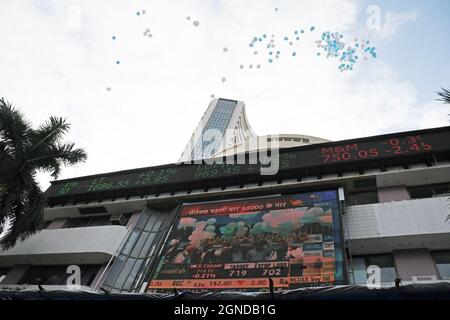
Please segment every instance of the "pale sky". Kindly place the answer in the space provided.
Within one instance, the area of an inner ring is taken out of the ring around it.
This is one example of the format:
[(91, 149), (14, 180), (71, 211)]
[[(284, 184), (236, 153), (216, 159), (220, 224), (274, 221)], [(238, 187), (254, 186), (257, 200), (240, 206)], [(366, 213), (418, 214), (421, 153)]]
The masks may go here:
[[(86, 149), (89, 157), (87, 163), (63, 170), (61, 178), (66, 178), (176, 162), (211, 99), (210, 95), (244, 101), (249, 121), (255, 133), (260, 135), (282, 133), (306, 134), (336, 140), (400, 131), (449, 125), (450, 106), (434, 100), (440, 87), (450, 88), (450, 46), (448, 38), (450, 1), (427, 1), (287, 0), (283, 1), (241, 0), (137, 1), (127, 0), (43, 1), (1, 0), (0, 5), (0, 95), (24, 112), (35, 127), (51, 115), (66, 117), (73, 127), (67, 139)], [(358, 61), (352, 71), (339, 72), (339, 60), (317, 55), (316, 42), (324, 31), (339, 32), (346, 43), (364, 38), (376, 47), (377, 57)], [(257, 48), (249, 47), (250, 40), (263, 34), (274, 35), (281, 56), (272, 63), (268, 62), (267, 50), (261, 45)], [(300, 29), (306, 30), (291, 46), (283, 38)], [(49, 186), (49, 175), (38, 175), (43, 189)], [(373, 18), (373, 6), (379, 10), (378, 26), (367, 20)]]

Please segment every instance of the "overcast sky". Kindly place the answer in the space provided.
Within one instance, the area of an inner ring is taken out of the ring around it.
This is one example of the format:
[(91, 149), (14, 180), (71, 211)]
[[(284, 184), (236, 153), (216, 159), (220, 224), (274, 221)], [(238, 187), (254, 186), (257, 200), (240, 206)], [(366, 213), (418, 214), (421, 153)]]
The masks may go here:
[[(256, 134), (285, 133), (307, 134), (335, 140), (399, 131), (448, 125), (449, 106), (434, 100), (440, 87), (450, 87), (450, 44), (448, 40), (450, 1), (429, 1), (401, 0), (395, 1), (305, 0), (279, 1), (245, 0), (159, 1), (106, 0), (84, 1), (34, 1), (2, 0), (0, 4), (0, 95), (22, 110), (36, 126), (51, 115), (66, 117), (73, 125), (68, 139), (87, 150), (89, 158), (87, 163), (64, 170), (60, 178), (64, 178), (176, 162), (211, 99), (211, 95), (244, 101), (250, 122)], [(339, 32), (344, 36), (343, 41), (366, 38), (376, 47), (377, 57), (358, 61), (352, 71), (340, 72), (338, 60), (317, 55), (316, 41), (324, 31)], [(274, 35), (281, 53), (279, 59), (270, 64), (261, 45), (258, 49), (248, 47), (252, 38), (261, 34)], [(304, 28), (305, 34), (290, 47), (282, 38)], [(43, 189), (49, 186), (49, 175), (39, 175)], [(374, 25), (374, 8), (379, 10), (381, 19)]]

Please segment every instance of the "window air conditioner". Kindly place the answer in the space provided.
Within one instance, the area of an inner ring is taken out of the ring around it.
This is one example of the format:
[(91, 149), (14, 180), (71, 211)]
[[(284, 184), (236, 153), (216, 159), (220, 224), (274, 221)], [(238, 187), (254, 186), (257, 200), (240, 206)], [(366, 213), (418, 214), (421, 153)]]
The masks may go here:
[(125, 218), (124, 214), (113, 214), (110, 219), (110, 220), (113, 225), (124, 225), (126, 220), (126, 216)]

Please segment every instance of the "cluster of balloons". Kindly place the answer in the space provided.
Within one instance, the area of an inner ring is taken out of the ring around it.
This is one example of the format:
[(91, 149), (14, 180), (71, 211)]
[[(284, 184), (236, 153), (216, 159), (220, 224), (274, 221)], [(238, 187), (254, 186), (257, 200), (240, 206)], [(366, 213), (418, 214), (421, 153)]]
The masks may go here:
[[(376, 59), (377, 55), (375, 47), (370, 45), (368, 40), (358, 41), (356, 38), (353, 43), (348, 46), (343, 40), (344, 36), (336, 32), (325, 31), (321, 34), (321, 38), (314, 42), (321, 51), (317, 52), (317, 56), (323, 55), (327, 58), (334, 58), (338, 60), (338, 68), (341, 72), (346, 71), (353, 70), (356, 63), (361, 60), (367, 60), (369, 56)], [(289, 51), (285, 56), (297, 57), (297, 53), (294, 44), (303, 38), (307, 32), (314, 32), (316, 29), (315, 25), (308, 28), (300, 28), (293, 30), (292, 34), (285, 35), (279, 38), (274, 34), (270, 35), (266, 33), (259, 35), (253, 36), (248, 44), (252, 51), (253, 55), (258, 55), (262, 50), (266, 55), (266, 61), (271, 64), (283, 56), (285, 51)], [(245, 65), (240, 63), (239, 69), (261, 69), (261, 64), (259, 60), (258, 62)], [(149, 38), (153, 36), (148, 27), (142, 35)], [(136, 16), (140, 16), (145, 14), (147, 10), (136, 10)], [(198, 20), (193, 20), (191, 24), (195, 27), (199, 27), (200, 23)], [(230, 52), (227, 46), (222, 48), (224, 53)], [(220, 77), (222, 83), (226, 82), (226, 77)], [(191, 16), (186, 16), (187, 21), (192, 21)], [(121, 61), (115, 60), (116, 65), (120, 65)], [(112, 40), (117, 40), (116, 36), (112, 35)], [(111, 87), (107, 87), (107, 91), (111, 91)], [(278, 8), (275, 8), (275, 12), (278, 12)], [(212, 93), (211, 98), (216, 97)]]
[[(322, 33), (321, 38), (315, 42), (316, 46), (322, 50), (324, 54), (327, 58), (337, 58), (339, 61), (338, 69), (341, 71), (353, 70), (355, 64), (362, 58), (366, 61), (368, 57), (376, 58), (377, 54), (374, 46), (370, 46), (368, 40), (362, 40), (361, 42), (356, 39), (352, 45), (347, 45), (343, 40), (344, 36), (337, 32), (326, 31)], [(268, 34), (257, 35), (252, 37), (248, 45), (256, 56), (259, 51), (257, 49), (262, 46), (262, 50), (265, 50), (267, 54), (267, 62), (272, 63), (279, 59), (285, 50), (289, 51), (288, 56), (297, 57), (297, 51), (292, 47), (295, 43), (303, 38), (306, 31), (302, 28), (293, 31), (292, 35), (286, 35), (282, 37), (284, 46), (277, 44), (277, 38), (275, 34), (268, 35)], [(311, 26), (308, 31), (313, 33), (316, 29), (315, 26)], [(317, 56), (321, 56), (322, 52), (317, 52)], [(244, 65), (240, 64), (240, 69), (244, 69)], [(254, 66), (250, 64), (248, 68), (250, 69)], [(260, 65), (256, 66), (259, 70)]]
[[(254, 36), (249, 43), (249, 47), (252, 48), (254, 56), (257, 55), (259, 51), (254, 49), (261, 45), (264, 47), (262, 49), (266, 51), (267, 57), (267, 61), (272, 64), (275, 60), (280, 58), (282, 52), (282, 48), (277, 48), (277, 38), (275, 34), (269, 35), (265, 33), (265, 34)], [(293, 46), (295, 41), (299, 41), (304, 33), (306, 31), (301, 28), (293, 31), (292, 35), (286, 35), (282, 37), (282, 41), (289, 46)], [(294, 58), (298, 53), (292, 48), (290, 48), (290, 55)], [(311, 26), (308, 31), (312, 32), (315, 30), (315, 26)], [(245, 66), (241, 64), (240, 67), (242, 70)], [(257, 69), (259, 69), (261, 65), (257, 64)], [(249, 68), (251, 69), (253, 65), (250, 63)]]
[[(198, 20), (194, 20), (193, 22), (193, 26), (198, 27), (200, 24)], [(185, 18), (189, 21), (192, 19), (190, 18), (192, 17), (188, 16)]]
[(142, 11), (138, 11), (137, 10), (136, 15), (139, 16), (142, 14), (143, 16), (146, 12), (146, 10), (140, 10)]
[[(317, 40), (316, 43), (317, 47), (323, 50), (327, 58), (337, 58), (339, 61), (338, 69), (342, 72), (344, 71), (353, 70), (354, 65), (359, 61), (361, 57), (366, 61), (369, 54), (373, 59), (377, 56), (375, 47), (369, 47), (370, 41), (366, 40), (359, 41), (355, 38), (353, 45), (347, 46), (343, 40), (344, 36), (338, 32), (331, 33), (330, 30), (322, 33), (321, 39)], [(321, 56), (320, 51), (316, 55)]]

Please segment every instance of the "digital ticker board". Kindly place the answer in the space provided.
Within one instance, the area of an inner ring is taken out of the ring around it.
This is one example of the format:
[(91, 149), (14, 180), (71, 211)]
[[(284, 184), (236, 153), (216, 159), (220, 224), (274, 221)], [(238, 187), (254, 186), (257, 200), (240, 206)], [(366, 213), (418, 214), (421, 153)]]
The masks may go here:
[(337, 190), (324, 191), (233, 201), (185, 205), (181, 207), (178, 218), (169, 234), (160, 259), (148, 285), (148, 292), (173, 292), (173, 287), (180, 290), (199, 292), (219, 290), (246, 291), (268, 291), (270, 277), (276, 290), (285, 290), (308, 286), (342, 284), (346, 282), (340, 211)]
[[(378, 136), (326, 143), (280, 150), (279, 158), (273, 157), (271, 161), (276, 161), (278, 171), (291, 170), (298, 170), (306, 168), (322, 167), (373, 160), (399, 158), (422, 154), (428, 154), (446, 151), (450, 151), (450, 127), (431, 129)], [(158, 167), (138, 169), (80, 178), (53, 182), (46, 194), (47, 198), (106, 191), (123, 190), (181, 183), (188, 184), (193, 181), (208, 179), (216, 179), (247, 175), (257, 175), (261, 173), (261, 167), (268, 167), (259, 163), (254, 164), (247, 162), (243, 164), (236, 163), (192, 164), (175, 164)]]

